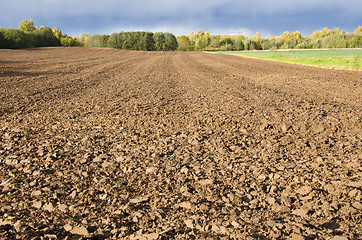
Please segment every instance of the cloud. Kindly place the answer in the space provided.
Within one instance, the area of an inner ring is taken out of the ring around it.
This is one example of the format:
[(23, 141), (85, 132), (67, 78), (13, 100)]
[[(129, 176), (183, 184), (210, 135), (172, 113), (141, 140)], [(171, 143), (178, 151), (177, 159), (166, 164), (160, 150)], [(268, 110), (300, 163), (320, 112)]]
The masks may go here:
[(301, 29), (312, 31), (322, 27), (337, 26), (349, 31), (354, 30), (362, 21), (360, 0), (347, 0), (343, 1), (337, 0), (261, 0), (257, 1), (243, 0), (185, 0), (181, 1), (159, 0), (135, 0), (131, 1), (119, 0), (89, 0), (85, 1), (69, 0), (35, 0), (31, 1), (23, 0), (5, 0), (0, 10), (0, 23), (2, 27), (17, 27), (17, 23), (24, 19), (33, 18), (37, 26), (46, 25), (51, 27), (57, 26), (65, 32), (74, 35), (82, 32), (99, 33), (113, 33), (109, 31), (136, 30), (151, 30), (155, 29), (173, 32), (177, 34), (187, 34), (191, 31), (200, 29), (211, 32), (222, 33), (242, 32), (246, 35), (252, 35), (259, 31), (263, 35), (276, 35), (286, 30), (290, 31)]

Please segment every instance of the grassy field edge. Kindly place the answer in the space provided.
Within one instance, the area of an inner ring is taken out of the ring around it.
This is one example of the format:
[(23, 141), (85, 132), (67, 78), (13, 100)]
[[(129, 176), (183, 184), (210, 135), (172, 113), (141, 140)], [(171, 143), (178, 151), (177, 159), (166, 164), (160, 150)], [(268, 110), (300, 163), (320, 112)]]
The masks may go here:
[(306, 50), (294, 50), (260, 51), (253, 51), (231, 52), (214, 52), (220, 54), (228, 54), (232, 55), (248, 57), (258, 59), (268, 60), (291, 63), (309, 66), (313, 66), (330, 69), (349, 70), (362, 71), (362, 49), (335, 49), (321, 50), (310, 49)]

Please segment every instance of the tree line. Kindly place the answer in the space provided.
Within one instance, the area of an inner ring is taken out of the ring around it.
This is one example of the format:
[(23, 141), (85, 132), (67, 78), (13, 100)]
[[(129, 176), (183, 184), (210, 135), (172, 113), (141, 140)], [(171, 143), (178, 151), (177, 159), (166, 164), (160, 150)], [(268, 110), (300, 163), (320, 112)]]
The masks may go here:
[(201, 30), (197, 31), (196, 33), (192, 32), (189, 35), (179, 36), (177, 38), (179, 46), (178, 50), (185, 51), (231, 51), (254, 50), (266, 50), (289, 49), (307, 49), (330, 48), (362, 48), (362, 26), (360, 26), (352, 33), (348, 33), (338, 28), (331, 29), (325, 28), (322, 30), (315, 31), (311, 36), (304, 37), (299, 31), (293, 32), (285, 32), (279, 36), (269, 38), (265, 39), (260, 36), (260, 33), (256, 33), (254, 36), (249, 38), (242, 35), (211, 35), (207, 32), (205, 33)]
[(58, 27), (51, 28), (43, 26), (39, 28), (35, 27), (33, 20), (24, 20), (19, 23), (19, 29), (10, 29), (0, 28), (0, 48), (14, 49), (38, 47), (65, 46), (75, 46), (98, 47), (104, 47), (145, 51), (173, 51), (178, 49), (178, 43), (176, 37), (171, 33), (167, 33), (159, 32), (155, 33), (149, 32), (126, 32), (114, 33), (110, 35), (94, 35), (84, 34), (78, 37), (72, 37), (62, 33)]
[(150, 51), (173, 51), (178, 49), (178, 43), (176, 38), (173, 34), (169, 33), (158, 32), (154, 33), (150, 32), (126, 32), (114, 33), (110, 35), (96, 35), (88, 37), (85, 42), (85, 47), (103, 47), (125, 49), (129, 50)]
[(78, 37), (72, 37), (62, 33), (57, 27), (51, 28), (43, 26), (39, 28), (35, 27), (33, 20), (24, 20), (19, 23), (19, 29), (10, 29), (0, 28), (0, 48), (8, 48), (12, 49), (19, 48), (44, 47), (57, 46), (72, 46), (103, 47), (145, 51), (172, 51), (176, 50), (183, 51), (232, 51), (255, 50), (299, 49), (338, 48), (362, 48), (362, 26), (360, 26), (352, 33), (348, 33), (338, 28), (330, 29), (326, 28), (313, 32), (311, 36), (303, 36), (299, 31), (293, 32), (285, 32), (279, 36), (267, 38), (262, 38), (259, 32), (252, 37), (248, 37), (241, 35), (211, 35), (200, 30), (195, 33), (191, 31), (190, 35), (176, 36), (171, 33), (155, 32), (126, 32), (114, 33), (110, 35), (96, 35), (84, 34)]
[(52, 29), (50, 27), (42, 26), (39, 28), (35, 27), (32, 19), (28, 20), (30, 21), (24, 20), (19, 23), (19, 29), (10, 29), (0, 28), (0, 48), (16, 49), (23, 48), (43, 47), (60, 46), (80, 46), (82, 42), (76, 39), (78, 38), (71, 37), (64, 34), (56, 27)]

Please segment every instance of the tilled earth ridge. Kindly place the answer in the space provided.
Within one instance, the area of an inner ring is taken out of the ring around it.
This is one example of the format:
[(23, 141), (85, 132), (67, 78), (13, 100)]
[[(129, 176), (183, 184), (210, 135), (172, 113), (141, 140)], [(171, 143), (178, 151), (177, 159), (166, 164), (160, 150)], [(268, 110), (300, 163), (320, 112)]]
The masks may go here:
[(362, 72), (337, 71), (230, 56), (195, 52), (137, 52), (109, 49), (85, 48), (42, 48), (25, 50), (0, 50), (0, 239), (264, 239), (362, 239), (362, 135)]

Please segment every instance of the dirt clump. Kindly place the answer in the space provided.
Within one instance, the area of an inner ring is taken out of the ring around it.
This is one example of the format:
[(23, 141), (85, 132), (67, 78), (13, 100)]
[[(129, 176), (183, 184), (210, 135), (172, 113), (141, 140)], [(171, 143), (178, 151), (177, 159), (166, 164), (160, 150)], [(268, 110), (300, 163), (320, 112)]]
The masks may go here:
[(362, 238), (362, 166), (362, 72), (337, 71), (250, 59), (240, 57), (194, 52), (143, 52), (90, 48), (42, 48), (25, 50), (0, 50), (0, 239), (358, 239)]

